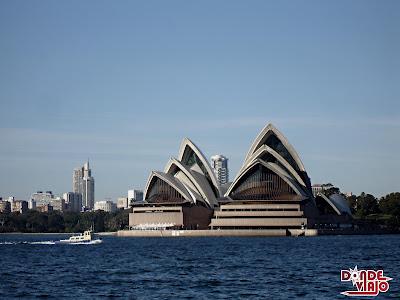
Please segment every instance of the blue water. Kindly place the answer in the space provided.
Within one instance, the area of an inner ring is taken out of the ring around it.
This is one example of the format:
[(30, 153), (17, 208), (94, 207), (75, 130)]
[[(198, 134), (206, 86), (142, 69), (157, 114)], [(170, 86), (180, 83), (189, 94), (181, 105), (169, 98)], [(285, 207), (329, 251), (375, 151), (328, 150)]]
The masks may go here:
[(291, 238), (286, 237), (278, 238), (128, 238), (104, 237), (101, 245), (54, 245), (50, 243), (32, 244), (30, 242), (58, 240), (66, 235), (0, 235), (0, 299), (45, 297), (57, 299), (66, 298), (87, 299), (113, 297), (136, 299), (326, 299), (347, 298), (339, 293), (353, 288), (350, 282), (340, 283), (340, 270), (356, 266), (360, 269), (371, 268), (375, 269), (383, 268), (386, 275), (393, 278), (388, 293), (380, 294), (380, 298), (398, 298), (400, 294), (400, 236), (391, 235), (381, 236), (330, 236)]

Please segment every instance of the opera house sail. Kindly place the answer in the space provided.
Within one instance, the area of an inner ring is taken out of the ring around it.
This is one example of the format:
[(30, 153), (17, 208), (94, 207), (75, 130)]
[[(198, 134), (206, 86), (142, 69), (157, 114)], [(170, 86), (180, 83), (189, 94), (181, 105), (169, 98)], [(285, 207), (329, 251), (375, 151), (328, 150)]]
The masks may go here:
[(300, 158), (288, 141), (273, 125), (269, 124), (258, 135), (249, 149), (243, 164), (236, 177), (226, 193), (224, 199), (210, 224), (212, 229), (266, 229), (307, 228), (310, 219), (315, 218), (318, 214), (312, 194), (310, 180)]
[(322, 195), (313, 196), (310, 179), (298, 154), (283, 134), (270, 123), (259, 134), (252, 144), (237, 175), (226, 191), (222, 191), (208, 161), (198, 147), (190, 140), (185, 137), (180, 147), (178, 158), (171, 158), (167, 163), (163, 172), (152, 171), (146, 184), (143, 203), (134, 205), (129, 221), (130, 229), (234, 229), (287, 229), (285, 230), (313, 228), (325, 222), (330, 223), (348, 219), (351, 213), (346, 202), (338, 195)]
[(218, 204), (217, 200), (220, 196), (217, 181), (209, 163), (197, 146), (193, 142), (186, 138), (182, 142), (178, 158), (171, 158), (166, 165), (164, 172), (159, 172), (153, 171), (150, 175), (144, 193), (144, 203), (135, 205), (130, 216), (129, 224), (131, 228), (145, 229), (148, 228), (158, 228), (165, 229), (169, 228), (202, 229), (207, 229), (214, 209)]

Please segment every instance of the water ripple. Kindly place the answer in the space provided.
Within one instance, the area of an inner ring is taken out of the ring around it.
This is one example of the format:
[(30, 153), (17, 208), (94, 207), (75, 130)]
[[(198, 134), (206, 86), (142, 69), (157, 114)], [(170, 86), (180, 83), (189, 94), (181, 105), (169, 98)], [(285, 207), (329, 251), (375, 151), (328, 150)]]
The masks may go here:
[[(158, 239), (152, 238), (126, 238), (104, 237), (104, 244), (72, 247), (68, 245), (53, 244), (48, 242), (60, 239), (58, 235), (42, 238), (36, 235), (0, 235), (0, 248), (2, 267), (0, 271), (0, 297), (8, 299), (13, 298), (72, 298), (83, 299), (106, 298), (141, 299), (262, 299), (268, 298), (281, 299), (331, 299), (341, 297), (340, 292), (352, 287), (340, 282), (340, 269), (357, 266), (361, 268), (383, 268), (388, 275), (397, 279), (400, 268), (400, 239), (396, 236), (340, 236), (308, 238), (193, 238)], [(380, 295), (387, 298), (399, 295), (399, 286), (392, 282), (389, 293)]]

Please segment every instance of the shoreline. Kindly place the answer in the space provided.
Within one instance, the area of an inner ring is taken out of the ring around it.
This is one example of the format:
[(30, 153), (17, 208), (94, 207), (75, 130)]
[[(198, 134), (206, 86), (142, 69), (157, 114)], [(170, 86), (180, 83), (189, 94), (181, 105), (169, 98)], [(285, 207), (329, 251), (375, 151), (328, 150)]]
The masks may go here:
[(19, 232), (2, 232), (0, 235), (31, 235), (53, 235), (58, 234), (62, 235), (73, 234), (75, 233), (47, 233), (49, 232), (35, 233)]
[(117, 232), (117, 237), (271, 237), (294, 236), (317, 236), (318, 234), (317, 230), (313, 229), (288, 229), (290, 230), (282, 229), (268, 229), (244, 230), (240, 229), (216, 230), (211, 230), (205, 229), (207, 230), (121, 230)]
[(307, 237), (341, 235), (378, 235), (399, 234), (399, 231), (381, 230), (350, 230), (314, 229), (253, 229), (255, 230), (247, 229), (236, 229), (234, 230), (123, 230), (117, 231), (116, 236), (119, 237), (183, 237), (300, 237), (304, 236)]
[[(67, 233), (64, 232), (60, 233), (43, 232), (39, 233), (35, 233), (19, 232), (2, 232), (1, 231), (0, 236), (3, 235), (70, 235), (79, 234), (79, 232), (75, 232)], [(115, 235), (118, 233), (116, 232), (95, 232), (96, 235), (105, 236), (110, 236)]]
[[(393, 230), (352, 230), (314, 229), (272, 229), (242, 230), (238, 229), (234, 230), (211, 230), (205, 229), (207, 230), (122, 230), (111, 232), (97, 232), (96, 235), (100, 236), (131, 237), (285, 237), (297, 237), (304, 236), (308, 237), (323, 236), (354, 235), (398, 235), (400, 232)], [(38, 233), (16, 232), (1, 232), (0, 236), (5, 235), (74, 235), (79, 234), (78, 232), (70, 233), (54, 233), (44, 232)]]

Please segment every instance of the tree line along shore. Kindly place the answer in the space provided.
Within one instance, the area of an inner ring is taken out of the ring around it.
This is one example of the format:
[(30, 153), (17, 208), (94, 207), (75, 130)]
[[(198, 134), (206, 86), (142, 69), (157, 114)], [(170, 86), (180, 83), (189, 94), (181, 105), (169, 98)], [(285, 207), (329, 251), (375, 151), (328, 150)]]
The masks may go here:
[[(83, 212), (83, 213), (66, 212), (62, 213), (57, 211), (47, 212), (40, 212), (29, 209), (27, 213), (21, 214), (16, 212), (12, 213), (0, 213), (0, 233), (9, 233), (13, 232), (30, 233), (62, 233), (83, 232), (93, 225), (96, 232), (111, 232), (128, 228), (129, 214), (130, 210), (120, 210), (110, 213), (102, 211)], [(347, 197), (354, 219), (354, 223), (360, 227), (371, 228), (384, 228), (396, 231), (400, 231), (400, 192), (387, 194), (387, 195), (379, 199), (370, 194), (362, 193), (358, 196), (354, 195)]]
[(65, 233), (82, 232), (94, 226), (95, 231), (100, 232), (110, 232), (120, 230), (126, 228), (128, 225), (128, 218), (129, 210), (121, 210), (112, 213), (101, 211), (86, 212), (82, 213), (68, 212), (61, 213), (58, 211), (44, 212), (40, 212), (33, 210), (29, 210), (25, 214), (15, 213), (0, 214), (0, 233), (9, 233), (13, 232), (30, 233)]

